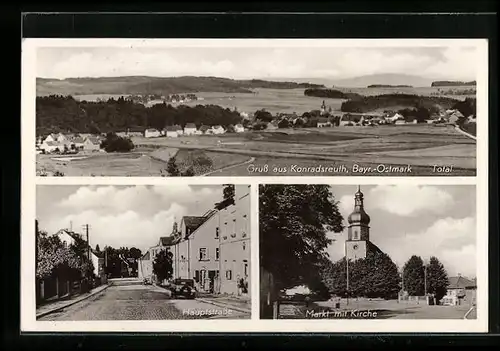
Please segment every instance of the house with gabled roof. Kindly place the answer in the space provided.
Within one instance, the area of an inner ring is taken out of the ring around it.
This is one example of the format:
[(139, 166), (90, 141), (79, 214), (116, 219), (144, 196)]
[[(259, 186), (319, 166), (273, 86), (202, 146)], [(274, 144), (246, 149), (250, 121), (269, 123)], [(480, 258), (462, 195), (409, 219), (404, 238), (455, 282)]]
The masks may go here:
[(173, 126), (167, 126), (163, 129), (163, 133), (166, 137), (173, 138), (177, 138), (179, 135), (176, 128)]
[(176, 124), (178, 125), (174, 125), (173, 127), (179, 136), (183, 135), (184, 134), (184, 130), (183, 129), (180, 125)]
[(325, 117), (319, 117), (318, 119), (316, 127), (319, 128), (328, 127), (332, 127), (332, 123), (330, 122), (329, 118)]
[(99, 151), (100, 149), (101, 144), (101, 140), (96, 137), (88, 137), (84, 140), (83, 145), (83, 150), (88, 151)]
[(477, 289), (477, 285), (476, 281), (467, 278), (460, 275), (456, 276), (448, 277), (448, 282), (447, 291), (446, 295), (441, 299), (441, 304), (446, 305), (451, 305), (453, 306), (466, 304), (468, 305), (472, 305), (476, 303)]
[(245, 129), (243, 125), (241, 124), (236, 124), (234, 127), (234, 131), (237, 133), (241, 133), (245, 131)]
[(149, 128), (145, 130), (144, 135), (147, 138), (152, 138), (161, 136), (161, 132), (154, 128)]
[(195, 124), (193, 123), (187, 123), (184, 128), (184, 135), (192, 135), (196, 134), (197, 130), (197, 128)]

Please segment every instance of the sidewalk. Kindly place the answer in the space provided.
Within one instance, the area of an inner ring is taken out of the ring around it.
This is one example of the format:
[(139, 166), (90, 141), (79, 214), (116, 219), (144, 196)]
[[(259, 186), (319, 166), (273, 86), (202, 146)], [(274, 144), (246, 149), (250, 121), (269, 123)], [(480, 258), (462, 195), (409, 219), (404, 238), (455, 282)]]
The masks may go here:
[(38, 307), (36, 310), (36, 317), (37, 319), (47, 315), (58, 311), (68, 307), (79, 302), (97, 294), (103, 291), (109, 287), (109, 284), (105, 284), (91, 290), (90, 292), (82, 294), (71, 296), (71, 298), (64, 298), (51, 303), (48, 303)]
[(222, 307), (228, 308), (237, 311), (245, 313), (251, 313), (251, 302), (250, 297), (226, 296), (210, 296), (205, 297), (198, 297), (197, 300), (217, 306)]

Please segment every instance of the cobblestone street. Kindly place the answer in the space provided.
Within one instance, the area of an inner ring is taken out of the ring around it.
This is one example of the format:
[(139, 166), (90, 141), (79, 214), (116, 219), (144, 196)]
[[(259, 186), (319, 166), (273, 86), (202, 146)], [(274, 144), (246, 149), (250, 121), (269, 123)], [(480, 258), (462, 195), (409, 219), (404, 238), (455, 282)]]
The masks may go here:
[[(222, 308), (195, 300), (171, 299), (167, 291), (150, 285), (146, 286), (130, 282), (126, 284), (114, 284), (104, 291), (74, 305), (57, 312), (52, 313), (39, 319), (41, 321), (64, 321), (103, 320), (157, 320), (180, 319), (193, 319), (208, 318), (218, 313), (223, 314)], [(230, 310), (226, 318), (242, 318), (242, 313)]]

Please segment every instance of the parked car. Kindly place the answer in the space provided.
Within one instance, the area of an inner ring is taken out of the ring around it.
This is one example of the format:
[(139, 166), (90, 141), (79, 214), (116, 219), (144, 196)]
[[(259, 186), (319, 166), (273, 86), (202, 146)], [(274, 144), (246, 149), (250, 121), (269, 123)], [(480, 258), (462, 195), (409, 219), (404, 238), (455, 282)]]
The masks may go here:
[(172, 281), (168, 288), (171, 292), (171, 297), (174, 298), (181, 296), (186, 298), (193, 299), (196, 297), (196, 289), (194, 285), (194, 279), (183, 279), (179, 278)]

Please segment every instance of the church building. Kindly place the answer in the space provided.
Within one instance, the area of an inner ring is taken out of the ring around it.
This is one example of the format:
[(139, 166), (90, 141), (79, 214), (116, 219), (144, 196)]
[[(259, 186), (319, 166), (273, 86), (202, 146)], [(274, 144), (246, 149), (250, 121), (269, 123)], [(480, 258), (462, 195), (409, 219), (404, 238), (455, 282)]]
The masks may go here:
[(370, 221), (370, 216), (365, 212), (364, 205), (364, 196), (359, 186), (355, 196), (355, 203), (353, 212), (348, 217), (348, 238), (345, 242), (345, 254), (347, 259), (354, 261), (358, 259), (363, 259), (367, 257), (368, 252), (372, 251), (380, 251), (380, 249), (370, 241), (370, 229), (369, 225)]

